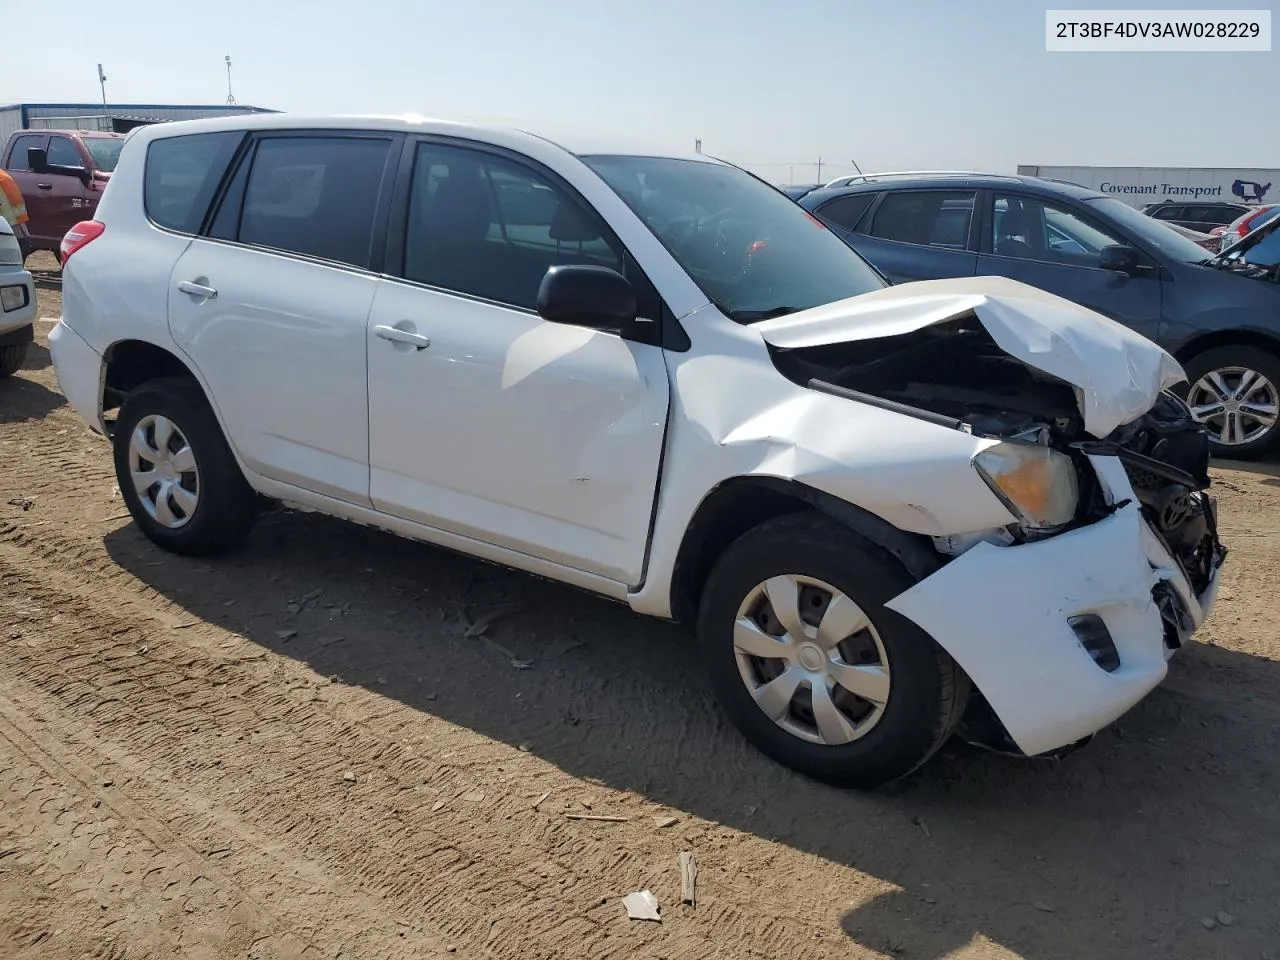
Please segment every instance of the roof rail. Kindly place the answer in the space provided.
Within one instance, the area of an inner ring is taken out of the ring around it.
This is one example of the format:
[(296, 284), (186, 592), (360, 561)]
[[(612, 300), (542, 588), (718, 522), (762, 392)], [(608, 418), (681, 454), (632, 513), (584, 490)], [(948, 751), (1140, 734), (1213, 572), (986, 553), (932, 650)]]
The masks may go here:
[(971, 176), (990, 177), (1013, 181), (1019, 178), (1015, 175), (986, 173), (981, 171), (965, 170), (919, 170), (917, 171), (896, 171), (842, 176), (834, 179), (824, 185), (824, 189), (845, 186), (855, 182), (889, 178), (916, 177), (944, 177)]

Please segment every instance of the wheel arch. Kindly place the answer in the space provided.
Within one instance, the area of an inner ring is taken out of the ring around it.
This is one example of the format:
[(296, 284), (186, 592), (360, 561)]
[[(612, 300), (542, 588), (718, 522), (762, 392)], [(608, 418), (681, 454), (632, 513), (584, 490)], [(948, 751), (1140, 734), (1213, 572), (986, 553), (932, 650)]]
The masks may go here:
[(101, 410), (106, 411), (119, 407), (125, 396), (146, 382), (161, 377), (178, 377), (194, 381), (203, 388), (193, 370), (179, 357), (171, 351), (148, 341), (137, 339), (124, 339), (111, 344), (103, 354), (102, 394), (100, 398)]
[(739, 476), (722, 481), (703, 497), (685, 531), (672, 570), (671, 609), (673, 618), (682, 622), (694, 622), (704, 584), (715, 562), (734, 541), (760, 524), (788, 513), (815, 510), (848, 527), (893, 556), (915, 579), (923, 579), (941, 567), (944, 561), (926, 536), (902, 531), (880, 517), (856, 505), (795, 480), (766, 476)]
[(99, 402), (101, 421), (109, 436), (110, 424), (101, 414), (119, 407), (127, 394), (150, 380), (167, 377), (172, 377), (190, 380), (199, 388), (211, 410), (227, 444), (246, 478), (253, 478), (255, 474), (245, 462), (233, 437), (227, 427), (225, 419), (208, 386), (192, 364), (174, 351), (148, 340), (128, 338), (114, 342), (104, 351)]
[(1266, 351), (1280, 359), (1280, 338), (1256, 330), (1240, 329), (1232, 329), (1206, 332), (1183, 344), (1174, 351), (1174, 358), (1184, 367), (1194, 358), (1210, 350), (1230, 346), (1245, 346)]

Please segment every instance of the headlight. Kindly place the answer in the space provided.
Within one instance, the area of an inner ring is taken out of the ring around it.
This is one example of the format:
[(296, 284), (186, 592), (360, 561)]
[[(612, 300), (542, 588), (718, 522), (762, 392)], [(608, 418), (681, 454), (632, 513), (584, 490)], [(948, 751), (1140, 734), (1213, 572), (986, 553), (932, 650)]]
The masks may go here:
[(1041, 445), (1003, 442), (986, 449), (974, 458), (974, 466), (993, 491), (1020, 521), (1025, 528), (1042, 530), (1066, 525), (1074, 516), (1078, 498), (1078, 482), (1074, 465), (1068, 456)]
[(28, 295), (26, 287), (21, 285), (0, 287), (0, 310), (7, 312), (15, 311), (28, 305)]
[(21, 265), (23, 261), (20, 244), (13, 234), (5, 232), (0, 232), (0, 265)]

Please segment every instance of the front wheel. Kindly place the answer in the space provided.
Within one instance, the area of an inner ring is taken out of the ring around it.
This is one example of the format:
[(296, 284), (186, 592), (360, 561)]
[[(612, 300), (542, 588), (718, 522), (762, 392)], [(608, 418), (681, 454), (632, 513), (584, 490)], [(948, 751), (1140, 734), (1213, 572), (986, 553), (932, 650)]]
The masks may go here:
[(8, 346), (0, 347), (0, 379), (10, 377), (20, 369), (25, 361), (28, 350), (29, 344), (25, 342)]
[(1214, 456), (1230, 459), (1251, 460), (1268, 453), (1280, 442), (1280, 358), (1262, 349), (1246, 346), (1226, 346), (1212, 349), (1192, 358), (1185, 366), (1188, 384), (1186, 400), (1194, 416), (1208, 427), (1211, 451)]
[(113, 441), (115, 467), (119, 488), (135, 522), (152, 541), (170, 552), (191, 555), (213, 554), (230, 548), (246, 536), (255, 518), (257, 501), (224, 438), (216, 418), (198, 385), (188, 379), (166, 378), (148, 382), (126, 398), (115, 425)]
[(715, 693), (732, 720), (753, 744), (775, 760), (812, 777), (839, 786), (874, 788), (905, 776), (923, 764), (947, 740), (964, 706), (969, 689), (967, 677), (943, 650), (917, 626), (884, 606), (914, 583), (912, 576), (887, 552), (846, 527), (817, 514), (799, 513), (772, 520), (740, 537), (719, 559), (704, 589), (699, 612), (700, 645)]

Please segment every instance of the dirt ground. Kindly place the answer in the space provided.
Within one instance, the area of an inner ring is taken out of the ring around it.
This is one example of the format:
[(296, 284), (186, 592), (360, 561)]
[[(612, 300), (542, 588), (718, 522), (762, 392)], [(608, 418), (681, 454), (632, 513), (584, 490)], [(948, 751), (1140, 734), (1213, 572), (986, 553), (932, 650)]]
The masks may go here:
[[(1280, 470), (1273, 466), (1221, 466), (1214, 472), (1230, 557), (1219, 606), (1197, 643), (1175, 659), (1167, 683), (1115, 726), (1063, 761), (1017, 762), (953, 744), (910, 782), (874, 795), (841, 792), (804, 780), (759, 757), (730, 729), (706, 694), (687, 634), (580, 593), (334, 520), (280, 511), (266, 516), (245, 551), (214, 563), (173, 558), (154, 549), (130, 524), (114, 484), (108, 448), (64, 405), (44, 345), (45, 323), (25, 370), (0, 386), (0, 957), (9, 958), (583, 958), (1064, 958), (1280, 958), (1280, 623), (1274, 614), (1280, 565)], [(662, 924), (627, 921), (620, 898), (650, 888), (662, 904)], [(679, 852), (696, 853), (697, 907), (680, 904)], [(41, 315), (59, 315), (56, 269), (42, 280)], [(625, 823), (568, 819), (572, 812), (625, 817)]]

